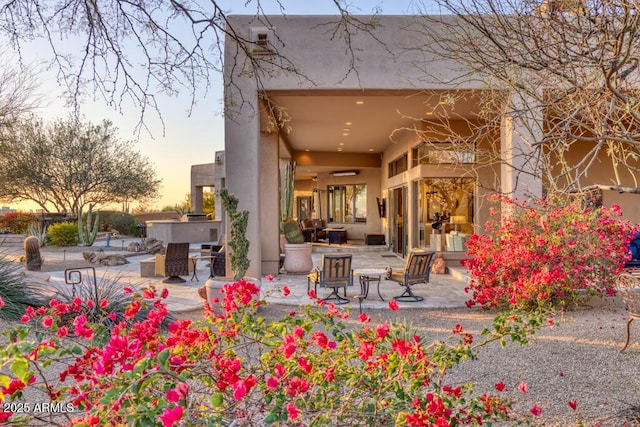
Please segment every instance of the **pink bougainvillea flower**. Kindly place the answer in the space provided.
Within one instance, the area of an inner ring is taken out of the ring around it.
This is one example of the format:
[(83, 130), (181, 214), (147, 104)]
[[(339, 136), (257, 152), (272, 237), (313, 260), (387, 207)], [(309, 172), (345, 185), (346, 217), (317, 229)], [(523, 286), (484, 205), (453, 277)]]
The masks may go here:
[(309, 373), (311, 372), (313, 367), (312, 366), (304, 357), (299, 357), (298, 361), (298, 365), (301, 369), (307, 373)]
[(123, 287), (123, 292), (126, 294), (131, 294), (133, 293), (133, 289), (128, 287)]
[(166, 288), (164, 288), (161, 292), (161, 297), (162, 299), (166, 299), (169, 293), (168, 289)]
[(3, 300), (1, 296), (0, 298), (0, 308), (5, 306), (5, 302)]
[(389, 306), (390, 310), (394, 311), (398, 310), (399, 306), (397, 300), (391, 300), (388, 304), (388, 308)]
[(107, 299), (102, 299), (99, 304), (99, 306), (102, 310), (103, 309), (107, 307), (109, 303)]
[(62, 338), (68, 335), (68, 328), (65, 326), (63, 326), (59, 328), (56, 333), (58, 337)]
[(266, 384), (269, 389), (273, 389), (279, 386), (279, 381), (275, 376), (274, 378), (273, 376), (268, 378)]
[(177, 406), (171, 409), (165, 408), (162, 414), (158, 416), (162, 423), (163, 427), (171, 427), (178, 421), (182, 418), (183, 414), (183, 410), (182, 406)]
[(328, 346), (328, 339), (326, 335), (321, 331), (317, 331), (313, 332), (311, 337), (312, 341), (316, 343), (319, 347), (323, 348), (327, 348)]
[(377, 325), (375, 329), (375, 330), (377, 338), (381, 339), (385, 338), (389, 331), (389, 327), (388, 322), (387, 322)]
[(274, 280), (274, 276), (270, 274), (266, 276), (265, 279), (270, 282), (272, 282)]
[(527, 393), (528, 391), (528, 384), (525, 382), (521, 382), (518, 386), (519, 390), (523, 393)]
[(542, 408), (539, 407), (536, 402), (536, 404), (530, 409), (531, 414), (532, 414), (537, 417), (538, 416), (540, 416), (542, 412)]
[(371, 319), (366, 313), (361, 313), (358, 317), (359, 321), (363, 323), (368, 323), (372, 320)]
[(20, 321), (23, 323), (28, 323), (30, 321), (30, 317), (26, 314), (25, 314), (21, 316)]
[(503, 391), (504, 390), (506, 386), (505, 386), (504, 382), (500, 382), (495, 384), (495, 389), (499, 391)]
[(285, 285), (284, 287), (283, 285), (282, 292), (285, 297), (286, 296), (290, 295), (290, 291), (289, 287)]
[(308, 295), (309, 298), (312, 299), (316, 299), (317, 297), (315, 290), (309, 290)]
[(575, 400), (571, 400), (573, 401), (569, 401), (568, 404), (573, 410), (576, 410), (577, 406), (577, 401)]
[(48, 316), (44, 316), (42, 320), (42, 325), (47, 328), (49, 328), (53, 325), (53, 321), (52, 317)]
[(287, 411), (289, 419), (297, 419), (299, 415), (299, 413), (294, 403), (288, 403), (287, 406)]

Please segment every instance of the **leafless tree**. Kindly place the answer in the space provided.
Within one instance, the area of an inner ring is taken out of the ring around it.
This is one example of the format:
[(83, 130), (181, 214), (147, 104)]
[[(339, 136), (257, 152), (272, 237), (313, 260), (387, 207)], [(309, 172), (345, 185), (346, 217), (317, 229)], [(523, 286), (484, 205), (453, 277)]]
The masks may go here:
[[(0, 30), (20, 55), (33, 40), (45, 40), (51, 54), (49, 66), (56, 70), (60, 84), (64, 87), (77, 112), (83, 96), (88, 93), (103, 99), (112, 107), (122, 110), (127, 102), (132, 102), (140, 112), (140, 125), (144, 126), (146, 116), (150, 110), (162, 117), (158, 94), (176, 95), (189, 93), (192, 107), (209, 89), (214, 75), (221, 72), (224, 55), (224, 39), (233, 40), (234, 72), (253, 76), (259, 83), (270, 73), (287, 72), (306, 78), (282, 52), (285, 43), (277, 38), (267, 41), (271, 55), (255, 55), (256, 40), (250, 40), (250, 35), (235, 28), (219, 1), (153, 0), (134, 2), (123, 0), (71, 0), (60, 2), (37, 0), (4, 1), (0, 7)], [(354, 31), (365, 30), (376, 23), (372, 18), (359, 19), (351, 14), (350, 6), (342, 0), (334, 0), (337, 14), (326, 22), (327, 31), (332, 31), (336, 41), (342, 40), (353, 55), (350, 37)], [(254, 12), (256, 26), (270, 27), (269, 16), (265, 14), (260, 0), (247, 0), (244, 4), (245, 10)], [(234, 80), (227, 80), (228, 89), (235, 87)], [(357, 72), (354, 60), (352, 66), (346, 73)], [(276, 0), (282, 14), (286, 13), (284, 6)], [(225, 105), (227, 111), (237, 105)], [(374, 15), (380, 11), (374, 8)]]
[[(640, 57), (640, 12), (638, 3), (621, 0), (433, 0), (423, 3), (423, 25), (419, 28), (428, 42), (422, 49), (459, 64), (460, 68), (449, 84), (474, 82), (484, 88), (482, 106), (477, 112), (477, 119), (469, 123), (469, 132), (457, 135), (461, 146), (472, 144), (481, 133), (492, 132), (497, 136), (506, 116), (521, 124), (520, 130), (531, 156), (514, 166), (524, 173), (533, 173), (542, 176), (549, 191), (580, 192), (596, 187), (640, 193), (637, 177), (640, 170), (640, 83), (638, 69)], [(496, 143), (491, 161), (507, 162)], [(597, 169), (606, 169), (610, 181), (602, 182), (595, 179)], [(445, 120), (432, 125), (434, 131), (448, 126)], [(433, 15), (434, 3), (440, 8), (441, 15)], [(452, 91), (449, 96), (466, 96)]]
[(110, 122), (105, 121), (98, 125), (80, 122), (72, 117), (49, 125), (39, 120), (33, 119), (15, 123), (11, 126), (0, 128), (0, 199), (8, 201), (34, 201), (46, 211), (52, 207), (58, 211), (74, 214), (109, 203), (127, 202), (132, 200), (149, 201), (157, 197), (160, 182), (148, 160), (131, 148), (131, 142), (121, 142), (117, 136), (117, 130)]

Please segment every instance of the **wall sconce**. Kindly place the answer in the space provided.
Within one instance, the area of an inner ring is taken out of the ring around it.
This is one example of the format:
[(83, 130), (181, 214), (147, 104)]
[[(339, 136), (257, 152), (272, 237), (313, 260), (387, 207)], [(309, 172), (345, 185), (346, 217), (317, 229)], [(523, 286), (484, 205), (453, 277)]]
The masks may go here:
[(331, 173), (332, 176), (337, 177), (350, 176), (354, 176), (358, 175), (359, 171), (357, 170), (353, 170), (349, 171), (336, 171)]

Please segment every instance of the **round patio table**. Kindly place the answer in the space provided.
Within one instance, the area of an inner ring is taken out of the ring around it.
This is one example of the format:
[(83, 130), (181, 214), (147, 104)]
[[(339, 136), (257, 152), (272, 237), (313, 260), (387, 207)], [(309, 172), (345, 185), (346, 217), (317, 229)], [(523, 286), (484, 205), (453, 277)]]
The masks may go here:
[(363, 268), (359, 269), (354, 269), (353, 272), (354, 274), (359, 276), (359, 280), (361, 288), (361, 295), (363, 299), (367, 298), (370, 284), (373, 280), (377, 282), (377, 292), (379, 296), (381, 301), (385, 301), (380, 292), (380, 287), (381, 277), (387, 273), (386, 269), (380, 268)]

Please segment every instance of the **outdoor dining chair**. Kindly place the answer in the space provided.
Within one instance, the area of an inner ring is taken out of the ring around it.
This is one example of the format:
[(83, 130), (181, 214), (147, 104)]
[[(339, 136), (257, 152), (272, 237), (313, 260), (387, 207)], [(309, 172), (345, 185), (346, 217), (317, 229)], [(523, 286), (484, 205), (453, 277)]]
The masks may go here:
[(189, 243), (168, 243), (164, 255), (156, 254), (155, 259), (155, 274), (167, 277), (161, 282), (166, 283), (181, 283), (187, 281), (179, 276), (184, 275), (188, 275), (190, 267), (189, 264)]
[[(317, 286), (331, 288), (331, 292), (323, 301), (335, 300), (337, 304), (344, 304), (350, 302), (346, 297), (347, 287), (353, 285), (352, 258), (351, 254), (346, 255), (342, 254), (322, 254), (322, 269), (316, 267), (315, 271), (311, 273), (307, 276), (309, 293), (312, 282), (317, 295)], [(338, 291), (342, 287), (344, 291), (344, 297), (340, 296)]]
[(626, 328), (626, 340), (624, 345), (620, 352), (622, 352), (626, 349), (630, 342), (631, 324), (634, 319), (640, 319), (640, 270), (636, 268), (634, 269), (629, 269), (622, 273), (620, 275), (617, 280), (616, 288), (624, 303), (628, 318)]
[(396, 282), (405, 288), (404, 292), (400, 295), (394, 297), (395, 300), (410, 302), (424, 301), (423, 297), (415, 295), (412, 290), (413, 285), (424, 283), (425, 284), (429, 282), (430, 268), (435, 252), (411, 252), (405, 263), (405, 270), (398, 272), (392, 272), (388, 279)]

